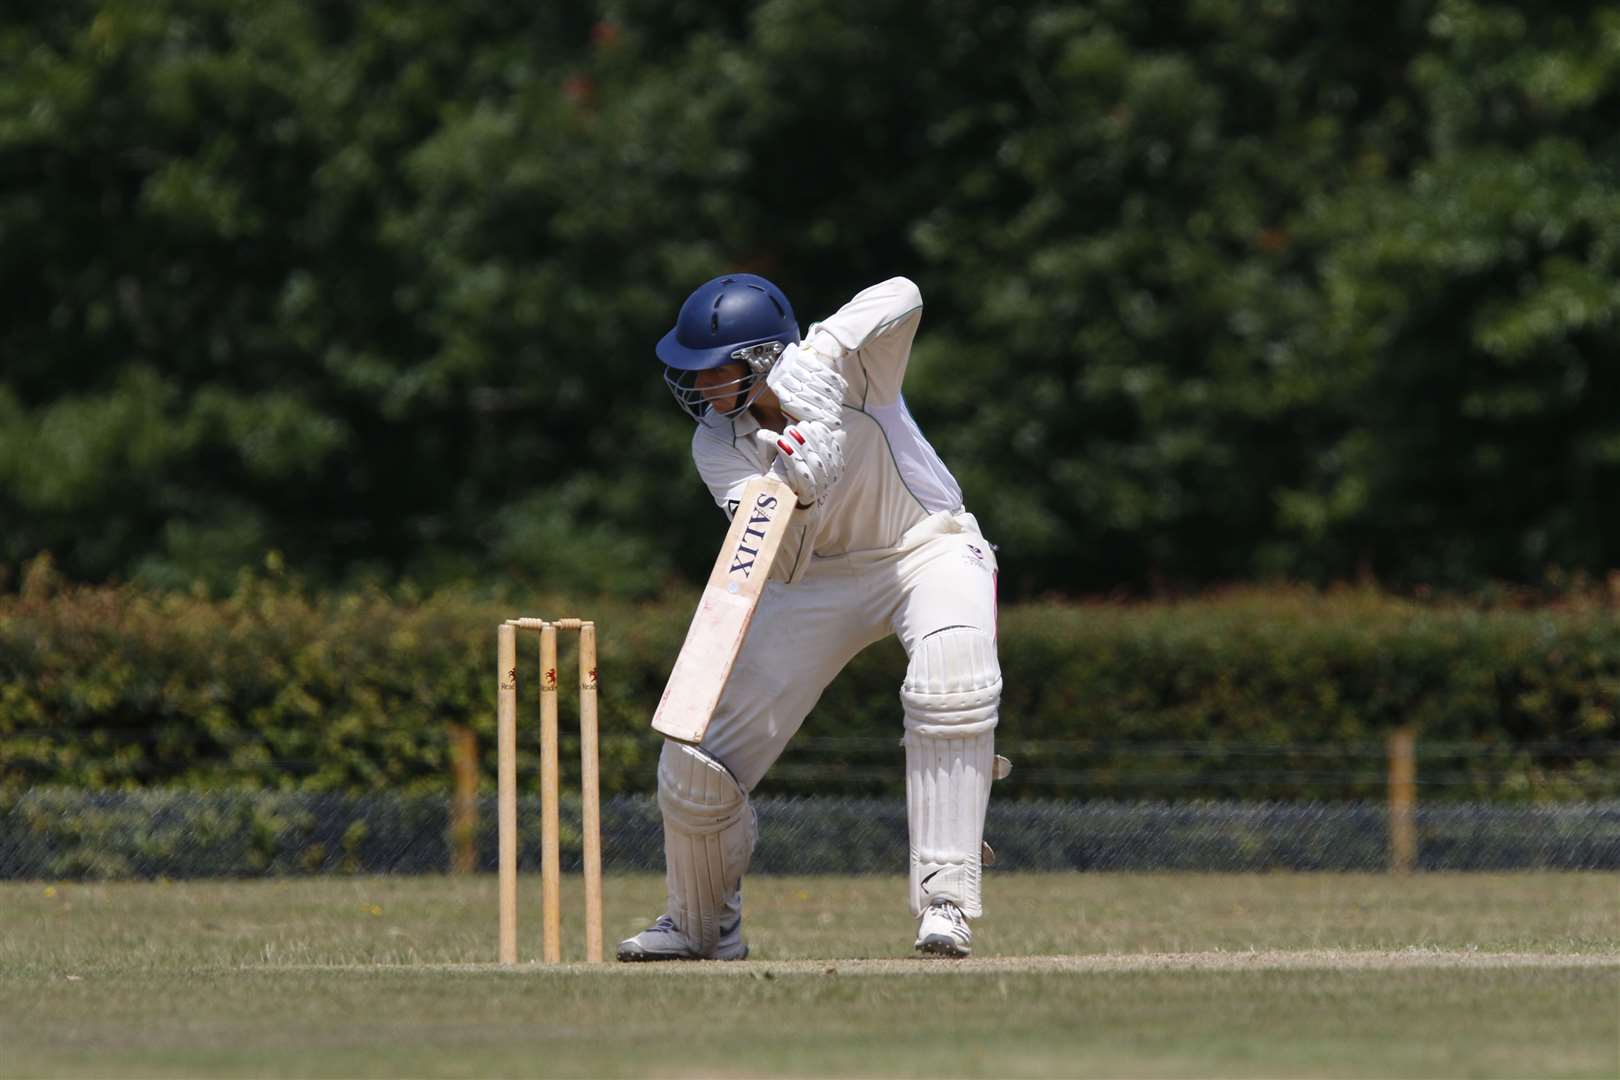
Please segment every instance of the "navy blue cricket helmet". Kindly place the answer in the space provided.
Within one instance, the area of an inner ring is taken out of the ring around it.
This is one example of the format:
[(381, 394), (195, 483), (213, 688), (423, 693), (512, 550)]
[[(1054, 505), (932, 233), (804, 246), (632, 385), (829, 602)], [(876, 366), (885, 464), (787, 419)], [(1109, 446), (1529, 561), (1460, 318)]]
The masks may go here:
[(800, 334), (791, 305), (781, 290), (762, 276), (738, 272), (713, 279), (696, 288), (682, 305), (674, 327), (658, 341), (655, 352), (666, 368), (665, 379), (682, 408), (699, 420), (709, 407), (706, 397), (695, 390), (692, 373), (712, 369), (734, 360), (745, 360), (748, 369), (736, 382), (737, 405), (724, 414), (733, 417), (746, 409), (757, 393), (764, 374), (787, 344), (799, 342)]

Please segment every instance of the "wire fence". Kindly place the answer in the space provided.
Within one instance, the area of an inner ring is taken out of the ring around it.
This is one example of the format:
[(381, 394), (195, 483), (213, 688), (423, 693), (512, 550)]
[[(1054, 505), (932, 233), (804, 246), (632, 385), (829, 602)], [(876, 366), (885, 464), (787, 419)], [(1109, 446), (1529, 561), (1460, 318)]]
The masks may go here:
[[(465, 868), (493, 873), (497, 854), (495, 798), (478, 797), (458, 831), (453, 800), (441, 795), (356, 795), (229, 791), (153, 790), (118, 794), (38, 787), (0, 803), (0, 879), (92, 879), (274, 876), (331, 873), (443, 873), (453, 865), (458, 834), (467, 844)], [(1390, 810), (1380, 802), (1139, 801), (992, 801), (985, 834), (1003, 870), (1368, 871), (1390, 865)], [(1620, 870), (1620, 800), (1537, 806), (1456, 803), (1416, 807), (1417, 868), (1425, 870)], [(902, 873), (908, 861), (904, 800), (837, 797), (768, 797), (755, 800), (761, 832), (752, 870), (765, 874)], [(653, 797), (616, 796), (603, 802), (603, 861), (610, 872), (662, 870), (662, 823)], [(521, 866), (538, 870), (538, 798), (520, 800)], [(578, 869), (580, 841), (577, 801), (563, 800), (564, 868)]]
[[(1377, 800), (1387, 784), (1389, 744), (1383, 737), (1317, 742), (1231, 738), (1146, 741), (1095, 737), (1026, 738), (998, 729), (996, 750), (1012, 759), (1016, 769), (997, 794), (1010, 799), (1223, 800)], [(10, 786), (83, 784), (60, 761), (104, 760), (97, 782), (146, 786), (259, 787), (289, 779), (300, 785), (358, 790), (385, 782), (414, 792), (445, 791), (451, 785), (445, 763), (455, 757), (454, 731), (472, 735), (471, 729), (454, 723), (409, 746), (389, 744), (386, 768), (375, 756), (322, 755), (322, 747), (295, 740), (304, 752), (242, 732), (212, 733), (200, 744), (194, 731), (107, 722), (88, 733), (48, 727), (5, 730), (10, 756), (0, 749), (0, 791)], [(1471, 740), (1418, 737), (1416, 784), (1426, 801), (1483, 802), (1579, 802), (1620, 798), (1620, 740), (1611, 737), (1516, 740), (1500, 731)], [(770, 795), (883, 797), (900, 793), (905, 771), (899, 735), (822, 736), (806, 730), (794, 738), (768, 775), (764, 788)], [(662, 739), (649, 730), (602, 734), (602, 779), (609, 794), (643, 790)], [(469, 744), (473, 774), (494, 781), (493, 739), (486, 733)], [(578, 733), (563, 723), (561, 775), (570, 787), (578, 781)], [(538, 748), (526, 732), (519, 745), (519, 770), (529, 776), (538, 771)], [(184, 768), (154, 765), (159, 759), (184, 761)]]

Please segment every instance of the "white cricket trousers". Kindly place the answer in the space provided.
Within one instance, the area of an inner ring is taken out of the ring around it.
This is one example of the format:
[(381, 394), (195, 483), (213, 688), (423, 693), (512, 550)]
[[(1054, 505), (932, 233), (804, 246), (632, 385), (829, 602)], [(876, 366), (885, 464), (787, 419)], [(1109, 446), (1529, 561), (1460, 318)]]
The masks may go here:
[[(917, 641), (951, 625), (974, 627), (996, 637), (996, 560), (972, 515), (940, 512), (915, 525), (893, 549), (815, 559), (800, 582), (771, 582), (764, 591), (739, 656), (700, 746), (727, 767), (745, 791), (752, 791), (783, 751), (829, 683), (859, 651), (891, 634), (897, 634), (909, 657)], [(898, 735), (902, 715), (897, 686), (894, 713)]]

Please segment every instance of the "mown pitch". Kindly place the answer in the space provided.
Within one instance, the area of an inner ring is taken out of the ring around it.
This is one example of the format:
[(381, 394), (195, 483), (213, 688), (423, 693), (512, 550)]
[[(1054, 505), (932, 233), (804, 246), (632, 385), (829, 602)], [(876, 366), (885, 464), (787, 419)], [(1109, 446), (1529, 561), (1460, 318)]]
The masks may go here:
[[(1071, 875), (993, 875), (972, 962), (914, 960), (899, 878), (758, 878), (747, 887), (748, 931), (757, 958), (741, 964), (496, 969), (493, 878), (330, 878), (257, 882), (0, 884), (0, 1075), (805, 1076), (1612, 1076), (1620, 1074), (1620, 878), (1615, 875)], [(639, 928), (661, 905), (661, 881), (641, 875), (607, 880), (609, 936)], [(524, 880), (522, 939), (527, 958), (538, 944), (538, 882)], [(565, 941), (579, 955), (578, 891), (569, 891)]]

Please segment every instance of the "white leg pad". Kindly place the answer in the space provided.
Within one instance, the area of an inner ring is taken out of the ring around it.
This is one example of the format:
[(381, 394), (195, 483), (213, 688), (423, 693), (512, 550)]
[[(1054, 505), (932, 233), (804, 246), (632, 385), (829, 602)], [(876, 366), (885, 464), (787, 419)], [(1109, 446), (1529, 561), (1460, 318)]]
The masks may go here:
[(664, 825), (668, 914), (701, 954), (712, 955), (720, 943), (723, 922), (740, 911), (740, 888), (757, 836), (756, 819), (747, 795), (724, 765), (695, 746), (666, 739), (658, 769), (658, 798)]
[(983, 829), (995, 764), (993, 732), (997, 722), (1002, 682), (993, 637), (976, 627), (949, 627), (921, 639), (913, 651), (901, 696), (905, 712), (908, 816), (910, 837), (910, 905), (913, 916), (920, 915), (931, 901), (942, 896), (955, 902), (968, 917), (982, 915), (980, 880)]

